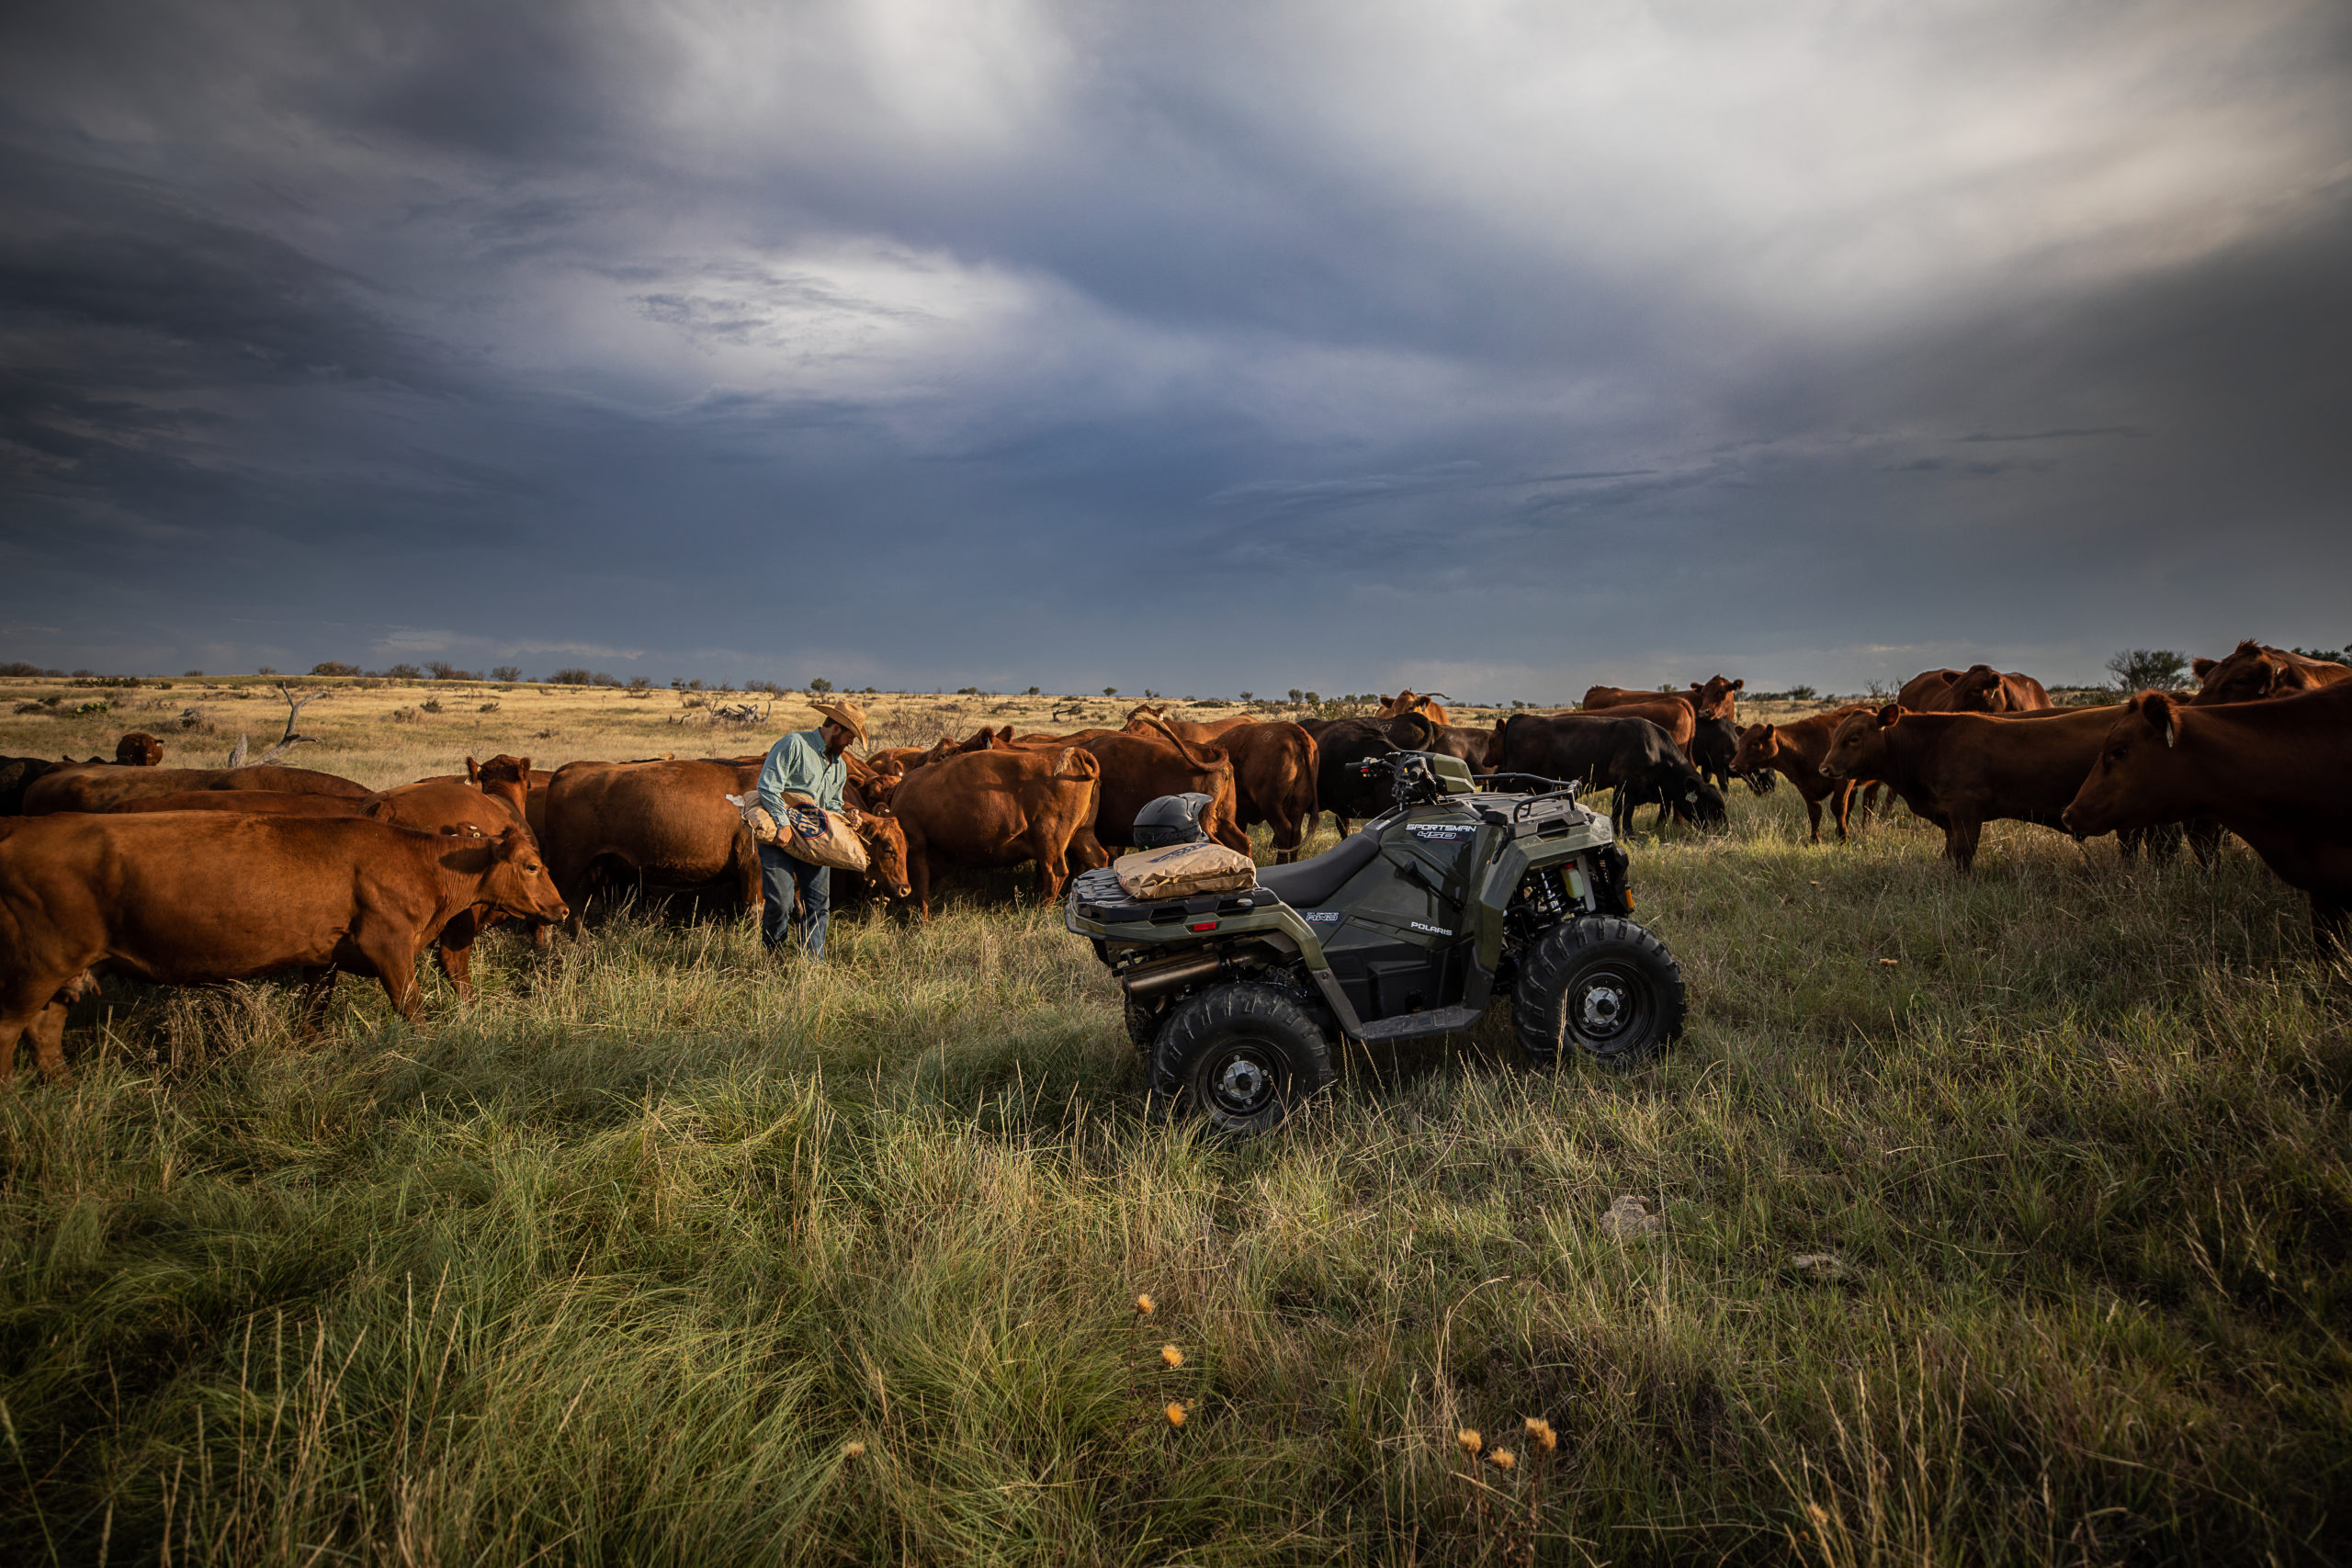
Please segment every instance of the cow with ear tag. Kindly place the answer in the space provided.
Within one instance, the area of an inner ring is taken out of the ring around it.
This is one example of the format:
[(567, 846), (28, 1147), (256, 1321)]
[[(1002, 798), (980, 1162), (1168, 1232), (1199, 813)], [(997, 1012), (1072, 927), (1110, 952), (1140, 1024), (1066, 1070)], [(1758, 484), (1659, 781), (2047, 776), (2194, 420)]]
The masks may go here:
[(2247, 842), (2280, 879), (2308, 894), (2317, 940), (2324, 951), (2340, 950), (2352, 931), (2352, 795), (2344, 783), (2352, 773), (2352, 681), (2282, 697), (2211, 706), (2184, 702), (2162, 691), (2141, 694), (2110, 723), (2097, 759), (2063, 816), (2076, 833), (2092, 833), (2202, 817), (2213, 818)]

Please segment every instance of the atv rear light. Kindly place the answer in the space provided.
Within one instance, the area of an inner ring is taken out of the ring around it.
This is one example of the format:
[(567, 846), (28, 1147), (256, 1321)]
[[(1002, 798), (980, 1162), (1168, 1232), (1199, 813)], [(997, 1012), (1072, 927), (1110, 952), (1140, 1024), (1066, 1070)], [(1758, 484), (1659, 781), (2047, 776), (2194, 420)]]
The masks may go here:
[(1188, 927), (1189, 931), (1194, 932), (1204, 932), (1213, 931), (1217, 928), (1218, 922), (1214, 919), (1191, 923)]

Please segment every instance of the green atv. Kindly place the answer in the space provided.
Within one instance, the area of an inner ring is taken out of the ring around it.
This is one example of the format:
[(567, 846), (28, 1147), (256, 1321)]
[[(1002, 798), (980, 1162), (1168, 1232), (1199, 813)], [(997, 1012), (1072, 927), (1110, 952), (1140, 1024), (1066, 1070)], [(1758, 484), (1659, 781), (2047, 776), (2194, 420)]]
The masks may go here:
[[(1254, 1134), (1274, 1127), (1291, 1106), (1333, 1080), (1333, 1047), (1342, 1037), (1369, 1045), (1427, 1038), (1470, 1028), (1498, 996), (1510, 997), (1518, 1042), (1532, 1065), (1552, 1066), (1566, 1047), (1613, 1066), (1640, 1060), (1679, 1034), (1686, 1009), (1685, 983), (1667, 946), (1632, 919), (1627, 858), (1606, 821), (1577, 805), (1575, 785), (1521, 775), (1473, 777), (1461, 759), (1411, 750), (1354, 764), (1369, 779), (1389, 773), (1396, 806), (1322, 855), (1286, 866), (1258, 867), (1252, 888), (1148, 901), (1132, 899), (1110, 867), (1074, 877), (1064, 908), (1068, 929), (1089, 938), (1123, 988), (1127, 1032), (1147, 1061), (1153, 1115), (1196, 1111), (1223, 1132)], [(1525, 794), (1478, 789), (1479, 784), (1518, 784)]]

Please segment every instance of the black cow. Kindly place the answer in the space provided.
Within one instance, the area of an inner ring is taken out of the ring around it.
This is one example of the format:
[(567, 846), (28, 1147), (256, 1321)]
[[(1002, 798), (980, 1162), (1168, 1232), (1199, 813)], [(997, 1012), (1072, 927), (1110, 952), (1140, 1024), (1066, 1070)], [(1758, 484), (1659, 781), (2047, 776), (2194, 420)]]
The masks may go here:
[(1728, 818), (1722, 791), (1702, 778), (1661, 728), (1645, 719), (1611, 717), (1605, 714), (1513, 715), (1506, 724), (1498, 771), (1585, 782), (1589, 789), (1612, 789), (1611, 822), (1622, 833), (1637, 806), (1656, 803), (1660, 808), (1655, 830), (1662, 830), (1668, 811), (1687, 824), (1718, 828)]
[(42, 759), (17, 757), (0, 757), (0, 816), (21, 815), (24, 794), (35, 781), (57, 768), (60, 764)]
[(1391, 783), (1384, 773), (1366, 778), (1359, 775), (1351, 764), (1399, 750), (1436, 750), (1442, 738), (1439, 728), (1417, 713), (1394, 717), (1306, 721), (1301, 724), (1316, 740), (1317, 756), (1317, 795), (1321, 808), (1331, 813), (1342, 838), (1350, 832), (1351, 819), (1374, 818), (1394, 806)]

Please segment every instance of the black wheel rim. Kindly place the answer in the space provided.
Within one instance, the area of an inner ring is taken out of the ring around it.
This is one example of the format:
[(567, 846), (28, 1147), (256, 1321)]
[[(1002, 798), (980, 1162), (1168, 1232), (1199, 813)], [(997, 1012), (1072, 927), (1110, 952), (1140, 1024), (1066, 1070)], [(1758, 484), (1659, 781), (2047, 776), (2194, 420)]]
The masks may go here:
[(1221, 1115), (1242, 1121), (1254, 1118), (1277, 1103), (1280, 1093), (1280, 1059), (1272, 1046), (1258, 1041), (1236, 1041), (1209, 1055), (1197, 1081), (1209, 1106)]
[(1599, 964), (1577, 976), (1566, 995), (1566, 1022), (1570, 1034), (1593, 1048), (1607, 1049), (1639, 1035), (1650, 1009), (1649, 987), (1645, 976), (1631, 967), (1613, 964)]

